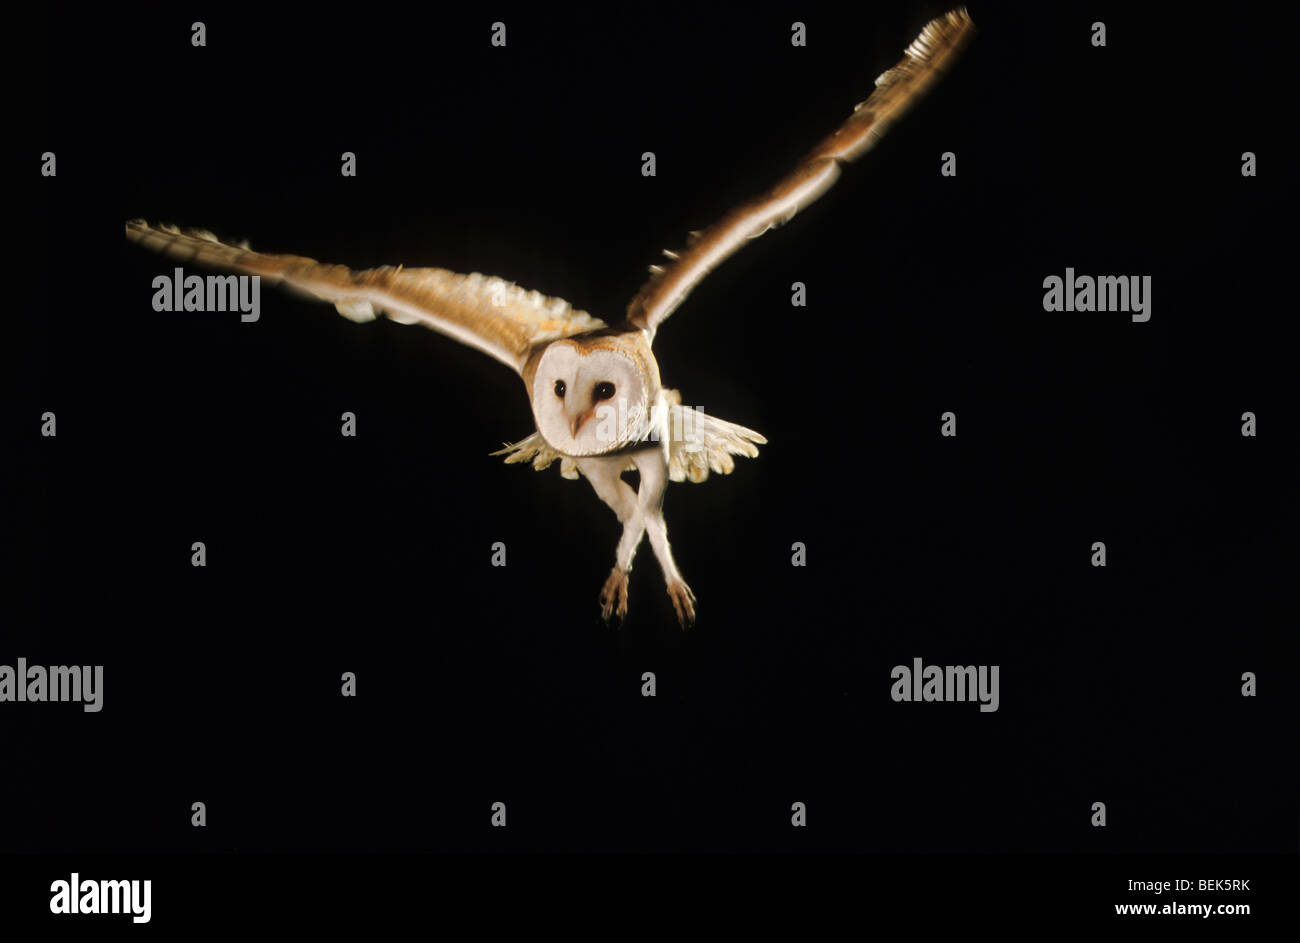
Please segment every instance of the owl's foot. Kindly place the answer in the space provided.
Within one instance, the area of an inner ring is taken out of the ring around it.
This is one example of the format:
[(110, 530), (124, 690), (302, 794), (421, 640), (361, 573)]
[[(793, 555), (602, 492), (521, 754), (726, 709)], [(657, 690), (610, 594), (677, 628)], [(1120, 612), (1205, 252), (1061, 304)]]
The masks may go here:
[(667, 591), (672, 603), (680, 625), (684, 629), (688, 628), (695, 623), (695, 606), (696, 598), (692, 590), (684, 581), (677, 580), (668, 583)]
[(612, 614), (616, 614), (620, 621), (625, 620), (628, 609), (628, 572), (615, 566), (606, 581), (600, 595), (600, 601), (602, 609), (602, 618), (607, 624)]

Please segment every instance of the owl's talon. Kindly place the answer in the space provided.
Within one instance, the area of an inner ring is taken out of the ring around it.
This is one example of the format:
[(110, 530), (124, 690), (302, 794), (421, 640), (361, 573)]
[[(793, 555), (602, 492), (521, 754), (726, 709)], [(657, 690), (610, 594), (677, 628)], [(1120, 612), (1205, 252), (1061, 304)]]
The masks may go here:
[(600, 595), (600, 600), (602, 608), (602, 620), (608, 624), (611, 614), (616, 614), (620, 621), (625, 620), (628, 609), (628, 571), (623, 570), (616, 566), (611, 572), (605, 583)]
[(695, 610), (696, 597), (688, 585), (683, 581), (678, 580), (667, 584), (667, 591), (672, 603), (680, 625), (684, 629), (690, 628), (694, 624), (696, 615)]

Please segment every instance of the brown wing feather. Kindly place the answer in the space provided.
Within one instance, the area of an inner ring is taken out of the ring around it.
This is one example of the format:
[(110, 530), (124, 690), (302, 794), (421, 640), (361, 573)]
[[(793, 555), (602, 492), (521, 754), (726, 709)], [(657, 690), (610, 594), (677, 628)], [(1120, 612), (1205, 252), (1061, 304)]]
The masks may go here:
[(140, 220), (126, 223), (126, 237), (132, 241), (178, 259), (257, 276), (311, 297), (331, 302), (345, 316), (360, 321), (372, 319), (382, 312), (401, 323), (420, 323), (485, 352), (519, 371), (535, 344), (604, 328), (605, 323), (559, 299), (549, 298), (494, 277), (477, 274), (463, 275), (436, 268), (383, 267), (358, 271), (294, 255), (271, 255), (220, 242), (210, 233), (199, 230), (182, 231), (174, 227), (152, 227)]
[(974, 25), (963, 7), (930, 22), (908, 48), (904, 59), (877, 79), (875, 89), (867, 100), (859, 104), (850, 118), (803, 159), (790, 174), (768, 192), (734, 209), (707, 230), (691, 236), (686, 249), (668, 255), (670, 263), (651, 267), (653, 275), (628, 305), (628, 322), (651, 332), (676, 309), (700, 280), (746, 242), (783, 223), (826, 191), (838, 177), (841, 163), (853, 161), (869, 150), (924, 92), (938, 79), (973, 33)]

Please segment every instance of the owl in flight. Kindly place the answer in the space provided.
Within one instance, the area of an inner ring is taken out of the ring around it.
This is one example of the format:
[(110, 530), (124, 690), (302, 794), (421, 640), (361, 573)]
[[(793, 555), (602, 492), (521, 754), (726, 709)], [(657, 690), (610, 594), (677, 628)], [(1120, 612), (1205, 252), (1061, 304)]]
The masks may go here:
[[(422, 324), (497, 358), (522, 376), (537, 427), (533, 434), (497, 452), (509, 463), (529, 461), (540, 471), (559, 459), (564, 478), (586, 477), (623, 526), (614, 566), (599, 595), (603, 618), (626, 618), (629, 574), (639, 543), (646, 534), (664, 573), (668, 594), (683, 629), (695, 620), (695, 598), (672, 559), (662, 507), (668, 481), (703, 481), (711, 471), (727, 474), (734, 469), (733, 455), (755, 456), (766, 440), (753, 430), (682, 407), (679, 392), (663, 387), (652, 346), (657, 331), (703, 277), (750, 240), (787, 221), (836, 182), (842, 164), (864, 155), (952, 62), (975, 28), (962, 8), (931, 21), (906, 51), (903, 61), (877, 78), (875, 89), (842, 126), (823, 141), (771, 190), (729, 212), (714, 225), (690, 236), (684, 250), (665, 251), (666, 263), (651, 267), (651, 277), (630, 302), (622, 320), (612, 325), (568, 304), (481, 274), (462, 275), (436, 268), (383, 267), (359, 271), (298, 256), (265, 254), (220, 242), (211, 233), (132, 221), (124, 228), (128, 239), (176, 258), (258, 277), (331, 304), (344, 316), (361, 323), (383, 314), (399, 323)], [(621, 476), (634, 468), (640, 475), (636, 492)]]

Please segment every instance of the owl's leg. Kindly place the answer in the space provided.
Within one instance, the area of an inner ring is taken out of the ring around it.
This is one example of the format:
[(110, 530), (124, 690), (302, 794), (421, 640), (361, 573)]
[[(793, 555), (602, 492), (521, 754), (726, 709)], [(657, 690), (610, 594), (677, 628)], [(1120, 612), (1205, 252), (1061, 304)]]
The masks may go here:
[(660, 449), (635, 455), (635, 459), (640, 476), (640, 484), (636, 497), (651, 546), (661, 566), (666, 581), (667, 591), (681, 626), (686, 628), (695, 622), (695, 595), (682, 578), (673, 558), (667, 536), (667, 530), (662, 508), (668, 480), (668, 464), (666, 455)]
[(612, 613), (621, 620), (625, 619), (628, 608), (628, 577), (635, 553), (645, 532), (644, 518), (638, 505), (637, 493), (621, 478), (621, 468), (623, 461), (593, 460), (579, 460), (579, 466), (592, 485), (597, 494), (614, 512), (624, 527), (616, 552), (616, 563), (605, 583), (600, 595), (603, 619), (608, 622)]

